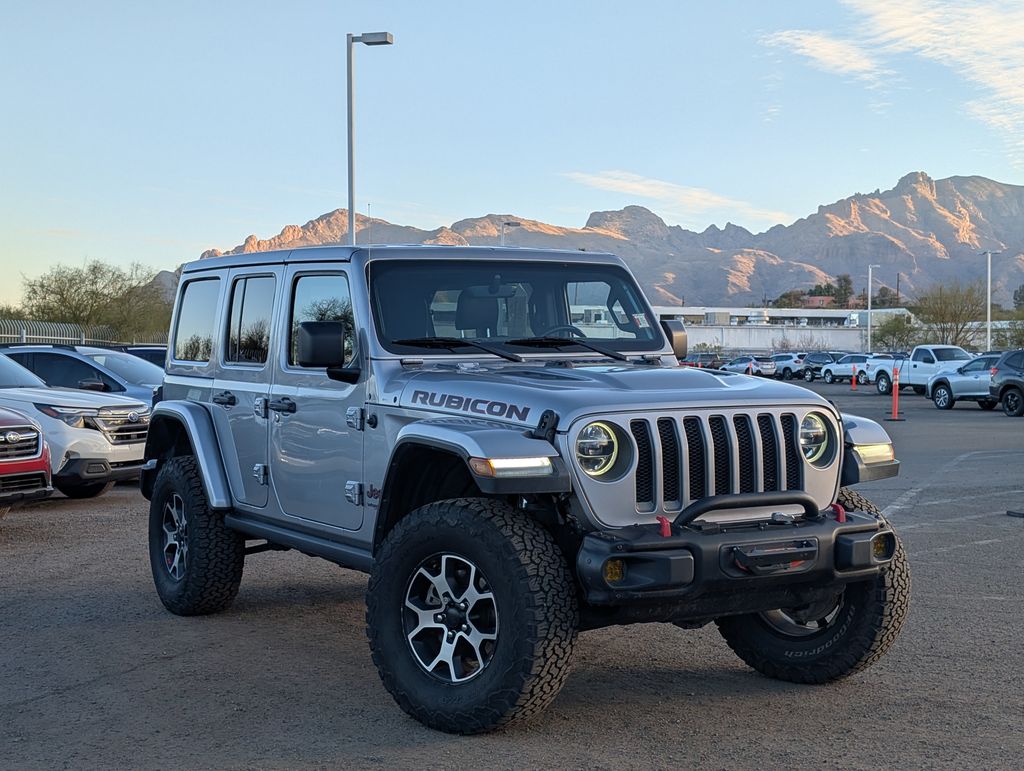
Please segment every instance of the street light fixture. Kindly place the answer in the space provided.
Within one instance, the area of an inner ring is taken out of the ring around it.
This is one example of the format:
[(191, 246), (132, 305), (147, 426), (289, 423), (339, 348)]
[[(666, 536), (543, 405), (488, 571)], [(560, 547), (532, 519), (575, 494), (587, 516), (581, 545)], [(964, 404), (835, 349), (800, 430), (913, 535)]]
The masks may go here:
[(500, 245), (503, 246), (505, 245), (505, 227), (520, 227), (521, 223), (517, 221), (504, 221), (501, 223), (500, 238)]
[(347, 116), (348, 150), (348, 216), (349, 244), (355, 245), (355, 196), (354, 151), (354, 82), (353, 78), (354, 60), (354, 43), (361, 43), (369, 46), (386, 45), (393, 45), (394, 39), (390, 32), (375, 32), (358, 35), (347, 34)]
[(992, 350), (992, 321), (991, 317), (992, 301), (992, 256), (1001, 254), (1003, 252), (996, 250), (984, 250), (978, 254), (987, 255), (987, 288), (986, 311), (987, 320), (986, 331), (986, 352)]
[(867, 352), (871, 353), (873, 349), (872, 346), (872, 296), (873, 292), (872, 271), (875, 268), (879, 268), (882, 266), (875, 264), (868, 264), (867, 309)]

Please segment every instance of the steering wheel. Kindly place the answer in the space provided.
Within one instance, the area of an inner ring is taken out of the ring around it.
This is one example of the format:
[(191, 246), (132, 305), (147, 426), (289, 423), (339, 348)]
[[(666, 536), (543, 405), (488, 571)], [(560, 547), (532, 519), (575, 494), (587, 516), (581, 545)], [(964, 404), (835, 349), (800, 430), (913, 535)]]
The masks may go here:
[(558, 325), (550, 328), (541, 333), (541, 337), (555, 336), (554, 333), (561, 331), (565, 331), (569, 332), (570, 336), (574, 335), (581, 338), (585, 338), (587, 337), (585, 333), (577, 327), (572, 325)]

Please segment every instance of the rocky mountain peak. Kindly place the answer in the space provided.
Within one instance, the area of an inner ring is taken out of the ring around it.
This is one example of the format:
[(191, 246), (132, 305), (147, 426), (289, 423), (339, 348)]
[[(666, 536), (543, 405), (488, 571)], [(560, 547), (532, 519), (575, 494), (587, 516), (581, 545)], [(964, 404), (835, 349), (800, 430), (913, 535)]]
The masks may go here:
[(597, 229), (619, 234), (630, 239), (654, 240), (667, 238), (670, 230), (662, 218), (645, 207), (637, 205), (629, 205), (620, 210), (593, 212), (589, 217), (586, 224), (586, 229)]

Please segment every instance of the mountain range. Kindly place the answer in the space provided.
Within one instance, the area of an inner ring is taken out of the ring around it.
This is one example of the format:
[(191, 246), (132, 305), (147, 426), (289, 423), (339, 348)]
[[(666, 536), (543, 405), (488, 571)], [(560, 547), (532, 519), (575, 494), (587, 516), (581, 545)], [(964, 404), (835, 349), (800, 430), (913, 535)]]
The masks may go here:
[[(429, 231), (356, 215), (356, 242), (467, 245), (498, 245), (502, 222), (519, 222), (520, 226), (506, 229), (506, 244), (522, 247), (606, 251), (618, 254), (628, 263), (654, 304), (757, 306), (791, 289), (805, 289), (849, 273), (858, 292), (866, 286), (868, 264), (875, 264), (876, 293), (880, 285), (895, 287), (898, 272), (902, 296), (910, 296), (935, 284), (985, 280), (985, 261), (978, 252), (989, 249), (1003, 253), (993, 258), (993, 299), (1008, 306), (1014, 289), (1024, 283), (1024, 186), (1005, 184), (978, 176), (957, 176), (936, 180), (919, 171), (903, 176), (891, 190), (854, 195), (824, 206), (806, 217), (756, 233), (731, 223), (697, 232), (670, 225), (649, 209), (634, 204), (620, 210), (592, 212), (583, 228), (562, 227), (508, 214), (488, 214)], [(348, 212), (339, 208), (301, 225), (287, 225), (278, 235), (262, 241), (252, 234), (231, 251), (207, 250), (200, 257), (344, 243), (348, 232)]]

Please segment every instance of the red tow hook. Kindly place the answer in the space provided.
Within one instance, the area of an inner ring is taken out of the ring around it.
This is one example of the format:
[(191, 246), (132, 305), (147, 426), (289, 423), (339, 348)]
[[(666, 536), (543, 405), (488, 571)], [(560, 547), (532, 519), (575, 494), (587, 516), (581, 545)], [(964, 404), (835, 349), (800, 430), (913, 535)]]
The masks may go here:
[(660, 525), (660, 537), (672, 537), (671, 522), (667, 517), (663, 516), (657, 516), (656, 518)]
[(837, 503), (833, 503), (831, 507), (832, 510), (838, 523), (846, 523), (846, 512), (845, 508), (841, 505)]

